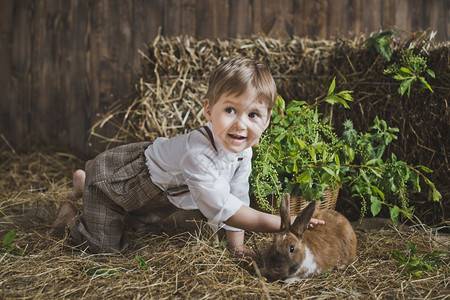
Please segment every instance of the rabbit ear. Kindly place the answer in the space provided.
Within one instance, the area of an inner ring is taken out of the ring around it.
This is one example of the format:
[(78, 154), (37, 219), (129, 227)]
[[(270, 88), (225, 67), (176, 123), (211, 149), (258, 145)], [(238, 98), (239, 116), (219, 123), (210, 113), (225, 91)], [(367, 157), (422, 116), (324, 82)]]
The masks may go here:
[(307, 228), (310, 221), (315, 210), (316, 202), (317, 201), (312, 201), (306, 208), (302, 210), (296, 218), (292, 226), (291, 227), (291, 231), (295, 234), (300, 238), (300, 237)]
[(288, 231), (291, 225), (290, 216), (290, 195), (285, 193), (282, 197), (281, 201), (280, 212), (281, 222), (280, 231)]

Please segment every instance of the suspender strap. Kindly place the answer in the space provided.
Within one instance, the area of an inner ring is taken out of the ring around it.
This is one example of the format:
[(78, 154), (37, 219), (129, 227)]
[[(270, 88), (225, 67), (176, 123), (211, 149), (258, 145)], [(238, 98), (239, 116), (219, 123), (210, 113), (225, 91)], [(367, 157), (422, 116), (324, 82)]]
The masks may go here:
[(205, 125), (201, 128), (197, 129), (198, 130), (201, 132), (202, 132), (201, 129), (203, 128), (205, 130), (210, 141), (215, 150), (217, 151), (217, 150), (214, 140), (213, 135), (210, 129), (210, 128)]

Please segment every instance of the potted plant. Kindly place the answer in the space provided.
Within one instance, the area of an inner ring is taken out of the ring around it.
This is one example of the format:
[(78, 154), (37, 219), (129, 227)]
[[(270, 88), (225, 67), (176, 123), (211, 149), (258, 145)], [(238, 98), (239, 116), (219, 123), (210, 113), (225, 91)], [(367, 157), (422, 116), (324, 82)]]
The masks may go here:
[(367, 132), (359, 132), (355, 130), (351, 121), (347, 120), (344, 124), (344, 131), (338, 136), (328, 119), (322, 118), (318, 110), (318, 102), (325, 101), (332, 105), (339, 103), (348, 108), (347, 101), (353, 101), (350, 91), (335, 92), (335, 80), (333, 79), (327, 94), (324, 98), (311, 105), (303, 101), (292, 101), (286, 106), (285, 101), (279, 96), (274, 108), (271, 124), (261, 138), (259, 144), (255, 147), (252, 172), (250, 179), (253, 195), (260, 209), (272, 212), (278, 207), (281, 195), (287, 192), (301, 201), (310, 201), (314, 199), (323, 199), (324, 195), (331, 194), (337, 197), (337, 188), (344, 186), (351, 189), (353, 196), (358, 198), (362, 203), (361, 218), (365, 215), (369, 202), (371, 211), (374, 216), (380, 212), (382, 205), (388, 206), (392, 220), (397, 223), (399, 212), (410, 218), (414, 209), (408, 202), (408, 185), (419, 191), (421, 179), (430, 187), (430, 199), (437, 201), (441, 196), (432, 183), (423, 173), (432, 171), (423, 166), (415, 167), (397, 159), (394, 153), (385, 158), (385, 149), (396, 137), (398, 129), (387, 126), (386, 122), (377, 118)]

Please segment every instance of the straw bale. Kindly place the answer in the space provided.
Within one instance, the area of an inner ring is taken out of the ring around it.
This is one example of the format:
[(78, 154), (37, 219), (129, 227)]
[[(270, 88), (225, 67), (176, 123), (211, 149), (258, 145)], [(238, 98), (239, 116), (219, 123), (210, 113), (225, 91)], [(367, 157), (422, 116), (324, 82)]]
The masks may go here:
[(251, 39), (219, 40), (196, 40), (191, 37), (166, 38), (162, 36), (158, 36), (153, 43), (142, 52), (142, 68), (140, 80), (136, 84), (137, 94), (131, 103), (126, 103), (122, 100), (114, 104), (106, 114), (93, 127), (92, 132), (94, 136), (102, 135), (98, 132), (106, 124), (115, 128), (115, 135), (106, 137), (102, 136), (105, 141), (112, 143), (122, 143), (134, 140), (152, 140), (160, 136), (170, 137), (184, 133), (203, 125), (205, 121), (202, 113), (203, 105), (203, 98), (206, 93), (208, 76), (218, 63), (231, 57), (244, 56), (259, 60), (269, 66), (276, 81), (278, 89), (291, 96), (308, 83), (299, 81), (293, 84), (299, 73), (305, 72), (312, 76), (322, 76), (327, 73), (328, 50), (333, 42), (327, 41), (314, 41), (307, 39), (280, 40), (263, 37), (255, 37)]
[[(312, 298), (361, 299), (365, 298), (388, 299), (447, 299), (449, 294), (450, 256), (445, 257), (443, 268), (418, 278), (402, 274), (402, 268), (390, 258), (391, 251), (405, 251), (407, 241), (414, 241), (420, 254), (434, 252), (447, 254), (450, 247), (450, 236), (432, 230), (421, 224), (396, 228), (385, 222), (372, 222), (370, 226), (358, 225), (357, 260), (346, 268), (328, 272), (322, 276), (288, 284), (280, 281), (271, 282), (260, 276), (258, 263), (233, 256), (215, 243), (215, 239), (208, 230), (174, 235), (132, 233), (132, 242), (129, 249), (120, 255), (94, 255), (69, 247), (66, 237), (61, 240), (50, 235), (51, 218), (37, 218), (36, 209), (53, 205), (57, 207), (69, 198), (71, 190), (71, 172), (83, 162), (71, 155), (46, 151), (23, 154), (13, 154), (10, 150), (1, 149), (0, 206), (1, 217), (0, 237), (13, 228), (17, 235), (12, 244), (25, 251), (21, 256), (8, 251), (0, 250), (0, 299), (21, 299), (25, 298), (42, 299), (152, 299), (212, 299), (295, 299)], [(249, 234), (246, 238), (248, 246), (266, 247), (270, 242), (270, 235)], [(135, 258), (137, 254), (149, 265), (146, 270), (140, 269)], [(17, 222), (16, 216), (29, 222)]]

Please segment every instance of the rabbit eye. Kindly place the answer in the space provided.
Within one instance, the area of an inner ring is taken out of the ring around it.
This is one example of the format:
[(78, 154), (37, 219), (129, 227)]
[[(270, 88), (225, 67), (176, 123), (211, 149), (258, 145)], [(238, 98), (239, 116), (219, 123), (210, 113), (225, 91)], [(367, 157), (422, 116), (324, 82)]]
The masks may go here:
[(295, 249), (295, 247), (294, 246), (290, 246), (290, 250), (289, 248), (290, 253), (293, 253)]

